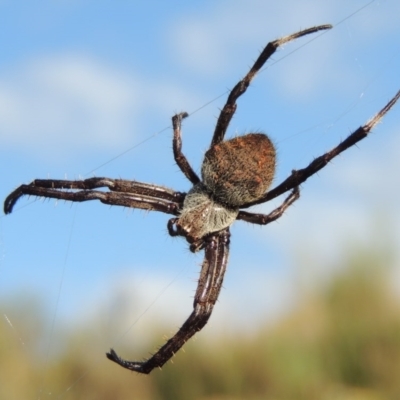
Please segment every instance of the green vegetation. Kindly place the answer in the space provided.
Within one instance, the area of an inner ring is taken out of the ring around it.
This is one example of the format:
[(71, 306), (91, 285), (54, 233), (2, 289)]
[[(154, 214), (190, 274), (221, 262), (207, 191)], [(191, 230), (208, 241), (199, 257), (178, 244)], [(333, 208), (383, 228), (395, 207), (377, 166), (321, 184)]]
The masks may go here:
[(88, 335), (95, 341), (98, 335), (96, 328), (92, 326), (67, 338), (57, 357), (45, 361), (38, 356), (42, 338), (39, 313), (27, 309), (26, 324), (31, 324), (29, 342), (22, 346), (15, 332), (3, 322), (0, 327), (0, 400), (50, 398), (96, 400), (138, 399), (171, 400), (232, 400), (236, 399), (257, 400), (391, 400), (400, 399), (400, 304), (394, 293), (388, 260), (363, 253), (340, 268), (342, 272), (312, 294), (307, 293), (294, 310), (272, 326), (267, 326), (251, 336), (238, 334), (216, 339), (211, 343), (199, 339), (190, 341), (176, 357), (173, 364), (148, 376), (140, 376), (116, 367), (97, 355), (99, 346), (88, 346)]

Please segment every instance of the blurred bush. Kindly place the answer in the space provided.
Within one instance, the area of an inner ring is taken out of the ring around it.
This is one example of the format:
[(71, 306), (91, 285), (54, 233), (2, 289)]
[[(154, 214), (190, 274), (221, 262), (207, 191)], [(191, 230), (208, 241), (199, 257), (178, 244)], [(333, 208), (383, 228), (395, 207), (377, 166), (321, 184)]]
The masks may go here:
[[(359, 252), (345, 265), (340, 266), (340, 273), (316, 290), (305, 293), (295, 309), (272, 326), (267, 326), (250, 336), (234, 332), (228, 337), (217, 337), (210, 343), (199, 339), (190, 341), (162, 371), (155, 371), (149, 376), (140, 376), (116, 367), (105, 359), (103, 354), (98, 354), (98, 336), (96, 326), (89, 326), (68, 336), (53, 358), (40, 357), (42, 335), (40, 310), (32, 309), (34, 302), (19, 308), (28, 312), (25, 318), (24, 338), (29, 337), (30, 343), (21, 344), (14, 327), (6, 323), (0, 324), (0, 399), (44, 399), (51, 398), (95, 400), (137, 399), (174, 400), (260, 399), (273, 400), (391, 400), (400, 399), (400, 307), (391, 282), (392, 270), (386, 265), (391, 263), (384, 257)], [(159, 336), (153, 345), (159, 344)], [(125, 355), (132, 354), (127, 348)]]

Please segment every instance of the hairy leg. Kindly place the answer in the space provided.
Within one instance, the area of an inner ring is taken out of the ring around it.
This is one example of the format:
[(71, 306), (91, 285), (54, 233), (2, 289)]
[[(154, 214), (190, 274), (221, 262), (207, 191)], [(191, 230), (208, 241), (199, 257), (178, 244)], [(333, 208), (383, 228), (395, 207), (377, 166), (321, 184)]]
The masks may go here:
[(268, 59), (274, 54), (277, 48), (288, 42), (292, 41), (298, 38), (318, 31), (332, 28), (332, 25), (322, 25), (300, 31), (291, 35), (284, 37), (268, 43), (247, 74), (241, 81), (240, 80), (231, 91), (225, 104), (219, 116), (216, 126), (210, 148), (211, 147), (219, 143), (223, 140), (229, 124), (236, 110), (237, 106), (236, 101), (246, 91), (252, 80), (260, 70)]
[(261, 214), (251, 213), (244, 211), (239, 211), (237, 218), (237, 220), (242, 220), (251, 223), (255, 224), (264, 225), (268, 224), (276, 220), (281, 217), (288, 207), (290, 207), (300, 196), (300, 192), (298, 187), (295, 187), (287, 198), (285, 199), (283, 203), (269, 214)]
[(229, 240), (230, 234), (228, 229), (213, 235), (206, 239), (205, 252), (205, 256), (202, 267), (193, 305), (194, 309), (192, 313), (176, 334), (163, 345), (152, 357), (145, 361), (140, 362), (136, 361), (127, 361), (118, 356), (116, 352), (112, 349), (106, 354), (108, 358), (123, 367), (127, 369), (141, 373), (148, 374), (155, 368), (161, 368), (190, 338), (204, 327), (211, 315), (214, 306), (218, 298), (222, 284), (228, 260), (229, 248)]
[(370, 132), (381, 120), (400, 98), (400, 89), (393, 98), (375, 115), (364, 125), (360, 127), (352, 133), (337, 146), (326, 153), (316, 158), (305, 168), (298, 170), (293, 170), (291, 175), (279, 185), (267, 193), (259, 199), (241, 206), (241, 208), (247, 208), (257, 204), (261, 204), (279, 196), (284, 193), (298, 186), (304, 182), (310, 177), (322, 169), (335, 157), (344, 151), (353, 146), (358, 142), (367, 137)]
[(201, 181), (190, 165), (187, 159), (181, 151), (182, 147), (181, 132), (181, 123), (182, 119), (188, 117), (188, 113), (184, 112), (172, 117), (173, 131), (173, 148), (174, 158), (177, 164), (188, 180), (192, 182), (192, 184), (196, 184)]
[[(90, 178), (85, 180), (57, 180), (49, 179), (43, 180), (37, 179), (27, 185), (22, 185), (13, 191), (6, 199), (4, 203), (4, 212), (7, 214), (11, 212), (18, 199), (25, 195), (30, 195), (48, 198), (52, 198), (78, 202), (94, 200), (99, 200), (105, 204), (114, 205), (158, 211), (167, 213), (177, 215), (185, 197), (185, 193), (175, 192), (170, 189), (159, 186), (127, 180), (103, 178)], [(104, 187), (111, 191), (93, 190)]]

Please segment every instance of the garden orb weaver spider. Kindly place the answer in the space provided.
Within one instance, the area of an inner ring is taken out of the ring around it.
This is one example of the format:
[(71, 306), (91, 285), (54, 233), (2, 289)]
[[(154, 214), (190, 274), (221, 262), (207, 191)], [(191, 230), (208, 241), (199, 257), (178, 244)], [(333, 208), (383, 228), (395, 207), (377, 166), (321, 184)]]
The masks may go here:
[[(236, 219), (265, 226), (281, 217), (285, 210), (299, 198), (299, 185), (324, 167), (336, 156), (367, 136), (371, 130), (400, 98), (400, 91), (373, 117), (331, 150), (313, 160), (306, 168), (292, 171), (291, 175), (272, 190), (267, 191), (272, 182), (275, 170), (275, 149), (267, 135), (260, 133), (251, 133), (224, 141), (224, 136), (237, 107), (236, 101), (247, 89), (253, 78), (278, 47), (297, 38), (319, 31), (330, 29), (332, 25), (322, 25), (303, 30), (268, 43), (245, 77), (232, 89), (224, 106), (220, 113), (210, 146), (205, 155), (201, 170), (201, 180), (181, 151), (181, 121), (189, 114), (181, 113), (172, 117), (173, 133), (173, 152), (176, 163), (193, 186), (187, 194), (160, 186), (133, 181), (96, 177), (83, 180), (69, 180), (37, 179), (27, 185), (22, 185), (13, 191), (5, 200), (4, 213), (9, 214), (20, 197), (27, 195), (67, 200), (75, 202), (98, 200), (106, 204), (163, 212), (174, 216), (167, 224), (169, 235), (182, 236), (189, 242), (192, 253), (203, 250), (205, 254), (194, 299), (193, 312), (174, 336), (167, 341), (155, 354), (145, 361), (128, 361), (121, 358), (112, 348), (106, 357), (127, 369), (148, 375), (156, 367), (161, 368), (193, 335), (204, 327), (210, 317), (221, 288), (228, 261), (230, 235), (229, 227)], [(286, 192), (290, 192), (281, 205), (267, 215), (252, 213), (242, 210), (278, 197)], [(95, 190), (103, 187), (110, 191)]]

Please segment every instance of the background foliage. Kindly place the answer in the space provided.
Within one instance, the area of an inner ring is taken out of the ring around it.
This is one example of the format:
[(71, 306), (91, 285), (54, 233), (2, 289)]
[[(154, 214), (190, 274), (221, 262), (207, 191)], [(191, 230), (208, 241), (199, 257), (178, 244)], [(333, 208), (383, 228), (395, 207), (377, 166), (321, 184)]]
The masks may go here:
[[(24, 316), (19, 332), (5, 324), (0, 324), (0, 399), (50, 398), (81, 399), (155, 399), (159, 400), (224, 399), (300, 399), (387, 400), (400, 398), (400, 304), (393, 291), (390, 253), (372, 254), (368, 251), (356, 251), (330, 282), (314, 290), (305, 292), (296, 308), (276, 322), (250, 334), (235, 333), (206, 342), (200, 337), (189, 342), (173, 361), (149, 376), (140, 376), (118, 368), (97, 354), (98, 327), (89, 324), (70, 334), (54, 332), (64, 336), (63, 345), (59, 350), (58, 355), (46, 360), (38, 356), (44, 340), (40, 305), (22, 296), (13, 304)], [(155, 346), (159, 341), (159, 333), (153, 333)], [(125, 348), (123, 354), (130, 355), (133, 349)]]

